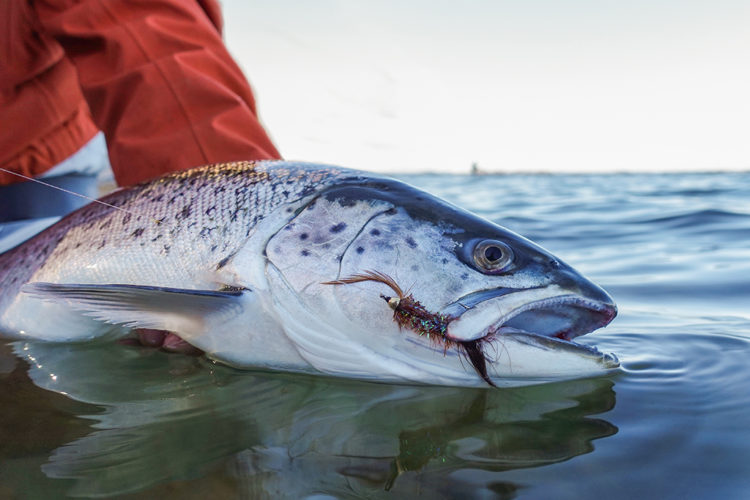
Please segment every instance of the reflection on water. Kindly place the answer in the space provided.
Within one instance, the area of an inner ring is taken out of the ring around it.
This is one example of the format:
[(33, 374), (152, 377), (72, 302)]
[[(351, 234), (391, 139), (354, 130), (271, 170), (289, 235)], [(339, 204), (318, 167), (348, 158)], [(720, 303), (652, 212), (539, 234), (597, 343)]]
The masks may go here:
[[(127, 493), (144, 498), (159, 493), (190, 495), (196, 484), (233, 496), (298, 498), (318, 493), (340, 496), (365, 496), (421, 494), (434, 498), (450, 498), (470, 487), (450, 475), (457, 470), (503, 471), (559, 462), (592, 451), (592, 441), (615, 434), (618, 428), (596, 416), (615, 407), (613, 381), (603, 378), (498, 390), (384, 385), (315, 377), (259, 372), (239, 372), (198, 359), (111, 344), (67, 346), (16, 343), (14, 347), (20, 358), (29, 361), (29, 377), (41, 390), (23, 379), (25, 368), (20, 362), (0, 384), (22, 386), (27, 393), (13, 395), (36, 407), (15, 407), (17, 412), (44, 414), (46, 428), (65, 427), (65, 435), (40, 435), (39, 451), (48, 453), (40, 466), (50, 489), (85, 498)], [(491, 491), (512, 495), (518, 485), (501, 483), (488, 485)], [(11, 430), (16, 424), (4, 420), (2, 427)], [(2, 459), (14, 459), (5, 448)]]

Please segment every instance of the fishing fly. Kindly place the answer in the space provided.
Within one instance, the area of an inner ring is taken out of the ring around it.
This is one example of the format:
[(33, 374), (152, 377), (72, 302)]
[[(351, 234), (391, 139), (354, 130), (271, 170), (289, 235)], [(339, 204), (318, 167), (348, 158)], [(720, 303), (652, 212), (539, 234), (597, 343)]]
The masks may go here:
[(432, 340), (438, 340), (444, 344), (444, 354), (450, 346), (456, 346), (472, 364), (479, 375), (491, 386), (495, 386), (487, 374), (486, 361), (481, 345), (481, 339), (469, 341), (456, 341), (446, 335), (448, 325), (455, 317), (444, 314), (431, 312), (410, 294), (405, 293), (393, 278), (384, 273), (376, 271), (366, 271), (346, 278), (321, 283), (325, 285), (344, 285), (370, 281), (381, 283), (387, 286), (395, 293), (394, 297), (379, 294), (393, 311), (393, 318), (400, 328), (410, 329), (420, 335)]
[(382, 283), (392, 289), (396, 296), (392, 297), (381, 294), (380, 297), (384, 299), (394, 312), (394, 319), (400, 328), (407, 328), (413, 330), (421, 336), (426, 336), (430, 339), (434, 338), (448, 340), (445, 336), (448, 324), (454, 318), (448, 315), (431, 312), (410, 294), (405, 293), (393, 278), (383, 273), (375, 271), (368, 271), (346, 278), (323, 283), (329, 285), (339, 285), (370, 281)]

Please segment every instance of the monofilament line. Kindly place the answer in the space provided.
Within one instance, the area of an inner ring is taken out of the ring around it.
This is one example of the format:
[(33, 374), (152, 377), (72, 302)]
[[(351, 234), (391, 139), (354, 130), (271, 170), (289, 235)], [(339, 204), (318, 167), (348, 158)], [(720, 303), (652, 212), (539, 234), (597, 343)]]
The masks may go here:
[[(59, 187), (25, 175), (5, 169), (5, 168), (0, 167), (0, 171), (23, 178), (23, 179), (34, 182), (65, 193), (93, 202), (136, 216), (140, 215), (130, 210), (107, 203), (97, 199), (86, 196), (82, 194)], [(161, 220), (150, 217), (148, 217), (158, 224), (162, 222)]]

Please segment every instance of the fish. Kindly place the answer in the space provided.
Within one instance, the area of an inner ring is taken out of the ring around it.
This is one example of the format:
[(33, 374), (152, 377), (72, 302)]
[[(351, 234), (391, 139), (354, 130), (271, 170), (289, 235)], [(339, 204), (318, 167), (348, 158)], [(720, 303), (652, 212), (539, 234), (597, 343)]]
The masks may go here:
[(233, 367), (307, 373), (393, 383), (480, 387), (521, 385), (596, 375), (618, 369), (617, 356), (573, 340), (611, 323), (618, 309), (608, 293), (540, 246), (511, 231), (408, 184), (386, 176), (333, 166), (283, 160), (214, 164), (169, 174), (154, 180), (118, 190), (70, 214), (32, 238), (0, 255), (0, 335), (15, 340), (56, 342), (108, 341), (130, 335), (135, 328), (171, 331), (213, 360)]

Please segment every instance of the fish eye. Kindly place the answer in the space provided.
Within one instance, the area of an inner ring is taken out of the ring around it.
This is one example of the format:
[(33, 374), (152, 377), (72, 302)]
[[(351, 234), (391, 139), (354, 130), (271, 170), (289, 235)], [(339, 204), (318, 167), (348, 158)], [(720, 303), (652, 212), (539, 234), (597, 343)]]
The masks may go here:
[(514, 257), (512, 249), (506, 244), (502, 242), (494, 240), (482, 240), (475, 247), (473, 253), (474, 262), (482, 272), (494, 274), (503, 272), (509, 268), (513, 261)]

